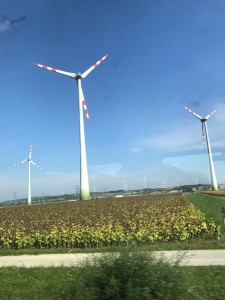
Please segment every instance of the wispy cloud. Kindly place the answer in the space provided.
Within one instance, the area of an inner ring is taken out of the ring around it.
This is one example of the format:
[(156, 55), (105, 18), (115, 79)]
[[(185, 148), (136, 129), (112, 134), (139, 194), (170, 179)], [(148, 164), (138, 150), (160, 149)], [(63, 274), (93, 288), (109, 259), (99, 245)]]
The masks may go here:
[[(77, 173), (53, 172), (48, 172), (44, 171), (44, 172), (40, 174), (36, 173), (31, 175), (31, 186), (32, 196), (40, 196), (44, 194), (47, 195), (58, 195), (62, 193), (73, 193), (75, 188), (79, 183), (79, 175), (77, 171)], [(13, 198), (16, 193), (18, 198), (22, 198), (27, 197), (28, 175), (24, 173), (23, 176), (14, 177), (6, 175), (0, 175), (1, 186), (0, 201), (8, 200)]]
[(130, 151), (135, 153), (143, 151), (140, 149), (142, 148), (134, 148), (136, 147), (132, 148), (131, 147)]
[(5, 22), (1, 22), (0, 25), (0, 32), (4, 32), (10, 30), (10, 25), (9, 24)]
[(19, 23), (27, 19), (26, 18), (25, 16), (21, 17), (20, 17), (16, 19), (10, 21), (5, 17), (2, 18), (2, 21), (0, 21), (0, 33), (3, 32), (13, 29), (16, 25), (17, 27)]
[[(201, 123), (198, 119), (193, 116), (192, 123), (187, 117), (182, 125), (174, 126), (170, 130), (165, 127), (165, 131), (157, 133), (139, 141), (138, 145), (142, 148), (162, 151), (166, 153), (168, 152), (191, 151), (204, 149), (202, 141)], [(207, 123), (211, 145), (213, 147), (225, 147), (225, 108), (224, 104), (219, 103), (214, 107), (218, 107), (216, 115), (209, 119)]]
[(122, 166), (120, 163), (113, 163), (111, 164), (101, 164), (93, 166), (89, 166), (88, 169), (91, 171), (108, 175), (116, 175), (120, 170)]

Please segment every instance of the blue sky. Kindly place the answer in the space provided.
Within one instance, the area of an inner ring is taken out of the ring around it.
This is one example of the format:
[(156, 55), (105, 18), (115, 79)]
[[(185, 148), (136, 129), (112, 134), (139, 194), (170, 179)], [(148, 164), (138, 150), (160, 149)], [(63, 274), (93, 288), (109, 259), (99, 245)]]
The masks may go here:
[[(184, 109), (185, 105), (203, 117), (215, 109), (217, 113), (208, 120), (208, 128), (213, 153), (215, 157), (215, 168), (219, 183), (225, 182), (225, 165), (224, 161), (225, 129), (225, 1), (191, 0), (187, 1), (177, 0), (113, 0), (47, 0), (1, 0), (0, 5), (0, 80), (1, 84), (0, 95), (1, 108), (0, 129), (0, 200), (13, 199), (15, 191), (18, 198), (27, 196), (27, 164), (15, 168), (11, 166), (27, 158), (30, 144), (33, 145), (32, 160), (44, 167), (43, 171), (32, 166), (32, 196), (38, 196), (74, 192), (79, 184), (79, 159), (78, 100), (76, 82), (69, 78), (35, 67), (34, 62), (71, 72), (83, 72), (108, 52), (108, 58), (82, 81), (82, 85), (91, 121), (85, 123), (86, 140), (90, 190), (105, 190), (122, 189), (125, 181), (129, 189), (144, 188), (144, 177), (148, 176), (148, 187), (170, 186), (195, 183), (193, 176), (198, 176), (200, 183), (210, 183), (210, 178), (206, 145), (202, 144), (201, 123)], [(15, 25), (8, 22), (25, 15), (27, 19)]]

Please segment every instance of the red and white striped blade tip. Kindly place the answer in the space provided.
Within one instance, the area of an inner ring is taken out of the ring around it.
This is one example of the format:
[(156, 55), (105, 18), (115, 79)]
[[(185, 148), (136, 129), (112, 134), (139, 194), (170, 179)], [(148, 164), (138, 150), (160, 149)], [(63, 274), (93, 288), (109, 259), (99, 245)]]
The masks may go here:
[(35, 63), (33, 63), (34, 65), (40, 67), (51, 71), (56, 72), (56, 69), (54, 68), (39, 64)]
[(42, 170), (44, 169), (37, 164), (32, 161), (29, 161), (38, 168)]
[(39, 64), (35, 63), (33, 63), (34, 65), (48, 70), (53, 72), (57, 72), (58, 73), (69, 77), (74, 78), (76, 77), (76, 73), (73, 73), (64, 71), (54, 68)]
[(86, 102), (84, 99), (82, 102), (83, 108), (87, 118), (88, 122), (90, 122), (90, 119), (87, 107)]
[(32, 145), (30, 145), (29, 154), (29, 159), (31, 159), (32, 151)]
[(205, 143), (205, 137), (204, 130), (203, 121), (202, 124), (202, 136), (203, 146)]
[(215, 110), (209, 114), (205, 117), (206, 120), (210, 117), (216, 113), (216, 110)]
[(14, 167), (18, 166), (24, 163), (25, 162), (29, 161), (26, 159), (26, 160), (19, 162), (14, 165)]
[(203, 118), (199, 115), (194, 112), (185, 106), (184, 107), (187, 111), (188, 109), (188, 111), (199, 119), (202, 120)]
[(93, 65), (95, 67), (96, 67), (104, 60), (108, 57), (108, 54), (107, 54), (104, 56)]
[(35, 166), (41, 170), (43, 170), (43, 168), (38, 165)]
[(98, 61), (83, 73), (82, 73), (81, 77), (82, 75), (82, 78), (84, 78), (93, 70), (104, 60), (108, 57), (108, 54), (107, 54), (104, 56)]

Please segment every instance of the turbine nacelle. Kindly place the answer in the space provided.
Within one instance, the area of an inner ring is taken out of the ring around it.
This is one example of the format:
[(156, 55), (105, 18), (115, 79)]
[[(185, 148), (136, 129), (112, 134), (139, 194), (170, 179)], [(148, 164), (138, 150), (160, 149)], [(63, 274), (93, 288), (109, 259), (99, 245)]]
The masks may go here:
[(81, 73), (79, 72), (75, 74), (75, 78), (76, 80), (81, 79), (83, 78)]
[(202, 123), (207, 121), (207, 119), (205, 118), (203, 118), (199, 120), (202, 122)]

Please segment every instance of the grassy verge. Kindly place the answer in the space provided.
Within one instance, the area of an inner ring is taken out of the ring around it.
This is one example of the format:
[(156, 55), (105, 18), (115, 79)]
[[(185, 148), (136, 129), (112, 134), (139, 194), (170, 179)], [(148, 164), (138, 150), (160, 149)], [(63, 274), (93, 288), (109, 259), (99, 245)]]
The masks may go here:
[(99, 300), (117, 300), (121, 299), (128, 300), (137, 300), (160, 299), (175, 300), (224, 299), (225, 293), (224, 287), (225, 273), (225, 267), (185, 267), (173, 266), (163, 261), (157, 261), (150, 256), (142, 254), (133, 254), (132, 257), (126, 252), (118, 258), (99, 260), (92, 265), (85, 265), (80, 268), (32, 268), (28, 269), (22, 268), (0, 268), (0, 274), (1, 280), (0, 299), (54, 299)]
[(194, 295), (193, 299), (216, 300), (220, 300), (225, 298), (224, 279), (225, 281), (225, 267), (223, 266), (210, 266), (208, 267), (185, 267), (186, 270), (190, 277), (190, 288), (193, 288), (196, 294), (196, 298)]
[(221, 228), (221, 232), (223, 236), (224, 239), (225, 237), (225, 227), (223, 223), (223, 219), (221, 211), (221, 207), (225, 206), (225, 197), (215, 196), (214, 194), (213, 196), (204, 194), (188, 194), (187, 193), (186, 198), (192, 203), (200, 210), (204, 213), (207, 220), (211, 218), (215, 220), (217, 224), (220, 224)]
[(4, 256), (13, 255), (15, 256), (20, 255), (32, 255), (51, 254), (55, 254), (78, 253), (103, 253), (120, 252), (125, 249), (131, 252), (156, 251), (160, 251), (183, 250), (194, 250), (217, 249), (225, 249), (225, 240), (215, 241), (211, 241), (193, 240), (191, 241), (178, 242), (168, 243), (158, 243), (150, 245), (145, 245), (123, 246), (116, 246), (97, 248), (74, 249), (68, 250), (67, 248), (51, 249), (42, 249), (44, 250), (36, 249), (11, 250), (5, 249), (0, 249), (0, 256)]

